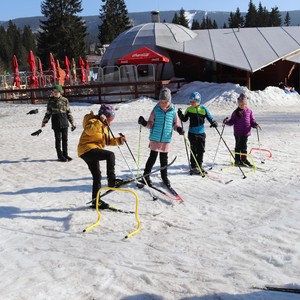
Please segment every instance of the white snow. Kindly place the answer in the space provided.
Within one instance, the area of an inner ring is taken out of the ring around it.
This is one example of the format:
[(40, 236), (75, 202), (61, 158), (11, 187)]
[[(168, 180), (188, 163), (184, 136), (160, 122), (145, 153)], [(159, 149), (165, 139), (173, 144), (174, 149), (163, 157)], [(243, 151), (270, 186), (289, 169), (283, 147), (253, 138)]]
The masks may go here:
[[(105, 211), (101, 211), (100, 224), (87, 232), (82, 231), (97, 221), (97, 213), (85, 204), (91, 199), (91, 176), (86, 165), (77, 155), (77, 145), (82, 129), (81, 123), (84, 115), (91, 110), (97, 113), (99, 105), (72, 103), (71, 107), (78, 128), (69, 134), (69, 148), (73, 161), (66, 163), (57, 162), (54, 144), (54, 135), (49, 123), (41, 135), (36, 137), (29, 135), (39, 128), (47, 105), (0, 103), (0, 143), (1, 147), (0, 224), (1, 235), (0, 254), (0, 268), (1, 272), (0, 291), (1, 299), (11, 300), (56, 299), (88, 300), (97, 299), (140, 299), (171, 300), (176, 299), (219, 300), (298, 299), (300, 295), (254, 290), (251, 285), (263, 286), (267, 284), (300, 287), (300, 221), (300, 159), (300, 96), (296, 94), (286, 94), (277, 87), (269, 87), (262, 91), (250, 91), (238, 85), (195, 82), (184, 86), (173, 98), (176, 107), (187, 108), (189, 94), (193, 91), (200, 91), (203, 101), (219, 124), (220, 132), (223, 118), (229, 116), (235, 108), (237, 95), (243, 91), (249, 98), (249, 105), (262, 129), (259, 133), (260, 143), (254, 129), (248, 143), (248, 150), (258, 147), (272, 152), (272, 158), (268, 159), (268, 151), (253, 151), (254, 160), (259, 170), (251, 173), (249, 169), (243, 169), (246, 175), (244, 180), (240, 168), (230, 168), (230, 154), (224, 143), (220, 142), (214, 166), (210, 173), (211, 178), (189, 175), (187, 159), (183, 137), (174, 132), (169, 161), (177, 155), (177, 159), (168, 171), (172, 185), (185, 201), (181, 204), (155, 192), (159, 199), (154, 202), (147, 188), (137, 190), (134, 183), (125, 187), (137, 193), (139, 202), (140, 231), (128, 239), (123, 238), (138, 227), (134, 215)], [(126, 135), (129, 146), (137, 160), (140, 137), (140, 166), (142, 170), (149, 155), (148, 142), (149, 130), (142, 128), (140, 136), (137, 121), (140, 114), (147, 118), (157, 101), (152, 99), (140, 98), (126, 103), (113, 105), (118, 110), (111, 128), (116, 136), (120, 132)], [(136, 176), (137, 168), (127, 147), (109, 147), (116, 153), (116, 173), (121, 179), (132, 175), (124, 160), (123, 155), (132, 171)], [(207, 169), (212, 166), (219, 140), (218, 132), (206, 122), (206, 151), (203, 164)], [(135, 198), (131, 193), (114, 192), (102, 199), (117, 207), (129, 210), (135, 210)], [(233, 128), (226, 126), (223, 136), (230, 149), (234, 149)], [(151, 177), (155, 183), (160, 187), (160, 172)], [(102, 183), (106, 185), (105, 164), (101, 163), (103, 176)], [(39, 114), (27, 115), (28, 110), (39, 108)], [(159, 168), (158, 159), (154, 168)]]

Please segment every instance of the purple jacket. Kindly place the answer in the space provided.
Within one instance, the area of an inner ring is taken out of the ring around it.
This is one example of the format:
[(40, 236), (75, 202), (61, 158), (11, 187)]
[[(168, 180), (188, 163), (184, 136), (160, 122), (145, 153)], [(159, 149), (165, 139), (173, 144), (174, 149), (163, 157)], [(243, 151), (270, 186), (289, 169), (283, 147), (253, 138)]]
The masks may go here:
[(253, 113), (251, 109), (247, 107), (243, 109), (241, 117), (239, 117), (237, 112), (236, 110), (232, 113), (231, 118), (225, 124), (230, 126), (234, 125), (234, 135), (237, 136), (250, 136), (251, 134), (251, 127), (254, 128), (257, 126)]

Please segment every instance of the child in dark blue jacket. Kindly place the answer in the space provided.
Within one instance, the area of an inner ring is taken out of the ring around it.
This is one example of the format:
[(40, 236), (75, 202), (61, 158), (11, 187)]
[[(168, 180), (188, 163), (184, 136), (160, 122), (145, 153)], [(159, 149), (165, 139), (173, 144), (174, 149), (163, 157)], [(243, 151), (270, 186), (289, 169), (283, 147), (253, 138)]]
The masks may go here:
[[(205, 145), (206, 135), (204, 125), (206, 119), (209, 121), (212, 127), (217, 127), (218, 125), (216, 121), (214, 121), (212, 116), (209, 111), (205, 106), (201, 105), (201, 96), (199, 92), (193, 92), (189, 98), (190, 106), (185, 110), (184, 115), (180, 109), (178, 111), (178, 115), (181, 121), (185, 122), (189, 119), (190, 121), (188, 133), (188, 138), (190, 142), (191, 150), (190, 162), (191, 172), (198, 174), (206, 172), (202, 168), (203, 157), (205, 150)], [(198, 169), (198, 165), (202, 169), (200, 170)], [(194, 158), (195, 155), (196, 161)]]

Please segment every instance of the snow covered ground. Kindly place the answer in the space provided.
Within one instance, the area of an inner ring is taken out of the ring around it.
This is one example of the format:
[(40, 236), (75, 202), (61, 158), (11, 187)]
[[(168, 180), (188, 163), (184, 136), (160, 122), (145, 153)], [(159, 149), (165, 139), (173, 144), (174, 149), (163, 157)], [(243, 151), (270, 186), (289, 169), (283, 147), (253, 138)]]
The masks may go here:
[[(88, 300), (117, 299), (128, 300), (153, 299), (226, 300), (299, 299), (299, 295), (255, 290), (250, 287), (268, 284), (291, 286), (300, 288), (300, 224), (299, 220), (300, 206), (300, 97), (297, 93), (288, 95), (276, 87), (269, 87), (262, 91), (250, 91), (237, 85), (196, 82), (184, 86), (173, 98), (176, 107), (185, 109), (188, 104), (188, 96), (193, 91), (200, 91), (204, 103), (221, 126), (221, 121), (235, 109), (237, 95), (243, 91), (250, 98), (249, 105), (262, 129), (259, 133), (260, 144), (254, 129), (248, 143), (248, 150), (259, 147), (272, 152), (272, 159), (266, 151), (252, 151), (258, 169), (254, 173), (244, 168), (245, 180), (239, 168), (230, 168), (230, 154), (222, 141), (209, 177), (189, 176), (183, 136), (174, 133), (169, 159), (178, 158), (168, 171), (172, 185), (185, 201), (181, 204), (156, 193), (158, 200), (153, 201), (148, 189), (137, 190), (134, 184), (126, 186), (138, 194), (141, 230), (127, 240), (123, 238), (138, 227), (134, 215), (101, 210), (100, 224), (84, 234), (84, 229), (97, 221), (97, 213), (86, 206), (91, 194), (91, 176), (85, 164), (76, 154), (83, 116), (91, 110), (98, 111), (99, 105), (82, 104), (76, 103), (70, 105), (78, 128), (69, 134), (69, 148), (73, 161), (66, 163), (57, 162), (54, 146), (54, 136), (49, 123), (40, 136), (32, 137), (31, 133), (40, 128), (46, 105), (36, 105), (0, 103), (0, 159), (1, 175), (0, 196), (1, 201), (0, 216), (0, 269), (1, 273), (0, 290), (1, 299), (11, 300), (56, 299)], [(128, 144), (137, 159), (139, 138), (141, 142), (140, 165), (142, 169), (148, 157), (148, 129), (142, 128), (140, 136), (137, 120), (141, 114), (147, 119), (157, 100), (143, 98), (116, 105), (116, 117), (111, 127), (116, 136), (120, 131), (127, 136)], [(123, 155), (133, 173), (137, 175), (137, 168), (127, 147), (111, 148), (116, 154), (116, 172), (121, 179), (132, 175), (124, 161)], [(204, 165), (209, 169), (212, 165), (219, 140), (217, 130), (206, 125), (207, 141)], [(105, 197), (105, 201), (119, 208), (130, 210), (135, 209), (135, 198), (130, 193), (114, 192)], [(225, 127), (223, 138), (233, 151), (234, 139), (231, 127)], [(154, 182), (160, 187), (159, 172), (152, 176)], [(27, 115), (28, 110), (39, 108), (39, 114)], [(103, 163), (103, 185), (106, 185), (105, 166)]]

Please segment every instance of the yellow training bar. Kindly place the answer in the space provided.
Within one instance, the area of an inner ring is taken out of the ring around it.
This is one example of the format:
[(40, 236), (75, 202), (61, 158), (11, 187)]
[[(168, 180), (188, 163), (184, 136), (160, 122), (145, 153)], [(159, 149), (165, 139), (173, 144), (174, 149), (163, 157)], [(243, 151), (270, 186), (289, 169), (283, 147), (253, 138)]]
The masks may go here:
[(138, 200), (138, 196), (136, 192), (129, 189), (118, 188), (110, 187), (103, 187), (99, 189), (96, 198), (96, 210), (98, 217), (96, 222), (85, 229), (84, 228), (83, 232), (86, 232), (90, 230), (94, 227), (98, 225), (100, 222), (101, 216), (98, 205), (101, 192), (101, 191), (106, 190), (115, 190), (123, 192), (132, 193), (135, 197), (136, 201), (135, 212), (135, 218), (137, 222), (137, 229), (125, 236), (125, 238), (128, 238), (140, 231), (140, 221), (138, 215), (138, 206), (139, 202)]
[[(243, 155), (249, 157), (251, 161), (252, 166), (253, 164), (253, 169), (251, 171), (247, 172), (246, 173), (246, 174), (250, 174), (255, 172), (256, 170), (256, 165), (254, 161), (253, 156), (249, 153), (250, 154), (238, 152), (231, 152), (234, 154)], [(235, 166), (235, 162), (230, 154), (230, 159), (231, 165), (230, 167), (222, 168), (222, 170), (228, 170), (234, 167)]]

